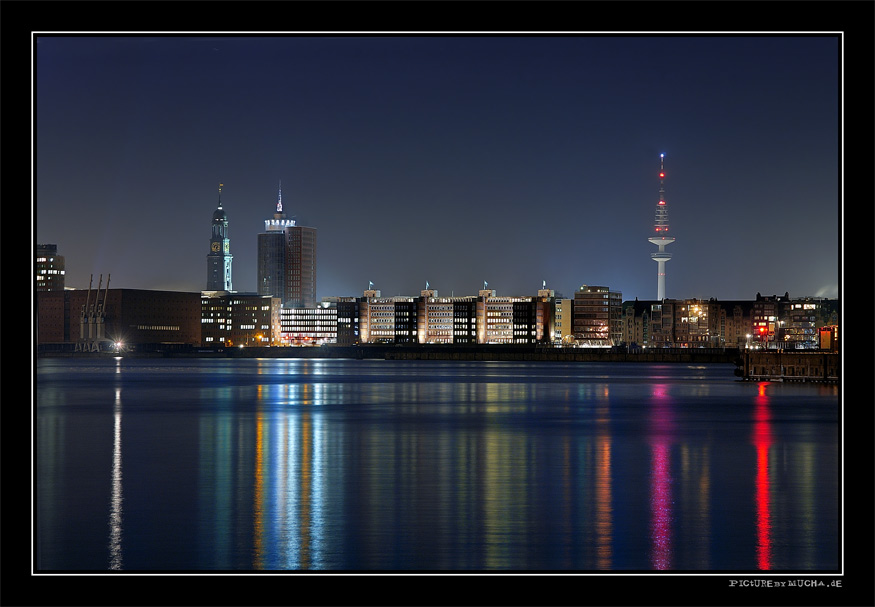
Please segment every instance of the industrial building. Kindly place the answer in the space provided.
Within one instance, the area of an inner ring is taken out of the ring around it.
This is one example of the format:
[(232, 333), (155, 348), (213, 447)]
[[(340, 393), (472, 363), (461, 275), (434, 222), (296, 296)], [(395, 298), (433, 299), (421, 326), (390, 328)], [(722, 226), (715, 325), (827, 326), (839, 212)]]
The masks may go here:
[(70, 351), (134, 351), (182, 349), (201, 345), (201, 310), (199, 293), (109, 288), (110, 276), (106, 277), (105, 287), (101, 276), (94, 288), (58, 291), (36, 292), (36, 315), (37, 343), (45, 350)]

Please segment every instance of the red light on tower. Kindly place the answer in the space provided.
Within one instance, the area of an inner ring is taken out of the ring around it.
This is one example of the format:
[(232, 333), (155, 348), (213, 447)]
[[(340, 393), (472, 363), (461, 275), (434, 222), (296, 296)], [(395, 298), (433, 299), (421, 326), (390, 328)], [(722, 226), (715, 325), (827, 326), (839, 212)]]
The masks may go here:
[(660, 178), (664, 178), (665, 177), (665, 173), (664, 172), (660, 172), (659, 176)]

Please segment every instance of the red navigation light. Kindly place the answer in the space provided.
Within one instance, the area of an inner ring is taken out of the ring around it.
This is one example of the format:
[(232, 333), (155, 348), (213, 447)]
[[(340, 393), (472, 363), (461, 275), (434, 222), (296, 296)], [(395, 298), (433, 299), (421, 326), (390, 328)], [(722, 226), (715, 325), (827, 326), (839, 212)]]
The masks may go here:
[(657, 203), (660, 205), (665, 205), (667, 201), (661, 200)]
[(664, 172), (660, 172), (659, 176), (660, 178), (664, 178), (665, 177), (665, 173)]

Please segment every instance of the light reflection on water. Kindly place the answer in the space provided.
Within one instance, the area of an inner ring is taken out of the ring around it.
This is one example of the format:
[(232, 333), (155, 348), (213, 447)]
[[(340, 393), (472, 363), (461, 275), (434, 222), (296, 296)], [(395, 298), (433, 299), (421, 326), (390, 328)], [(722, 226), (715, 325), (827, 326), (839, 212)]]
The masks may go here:
[(835, 388), (809, 385), (751, 384), (734, 381), (727, 366), (525, 364), (263, 359), (172, 361), (119, 360), (105, 366), (97, 362), (39, 361), (37, 392), (37, 562), (40, 570), (468, 570), (583, 571), (834, 570), (838, 567), (837, 444), (838, 395)]

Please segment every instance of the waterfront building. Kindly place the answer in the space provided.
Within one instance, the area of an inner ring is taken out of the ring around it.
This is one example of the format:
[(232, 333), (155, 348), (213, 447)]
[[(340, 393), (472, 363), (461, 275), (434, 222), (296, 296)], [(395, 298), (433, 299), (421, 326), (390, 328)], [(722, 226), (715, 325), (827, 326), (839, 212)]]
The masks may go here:
[(769, 349), (819, 349), (820, 338), (819, 331), (821, 327), (838, 324), (838, 309), (837, 300), (809, 297), (791, 298), (787, 292), (783, 295), (763, 296), (758, 292), (752, 307), (752, 342), (754, 346)]
[(820, 327), (818, 330), (819, 336), (819, 349), (831, 352), (839, 352), (839, 333), (837, 325), (828, 325)]
[(477, 310), (476, 299), (472, 297), (466, 297), (462, 298), (455, 298), (452, 303), (453, 311), (453, 344), (475, 344), (477, 339), (476, 314)]
[(511, 297), (497, 297), (493, 289), (490, 296), (484, 296), (482, 290), (477, 306), (478, 344), (504, 344), (513, 343), (514, 338), (513, 325), (514, 316), (513, 311), (513, 304), (518, 299)]
[(222, 204), (221, 195), (223, 184), (220, 183), (218, 205), (212, 216), (211, 229), (210, 248), (207, 257), (207, 278), (206, 291), (232, 291), (232, 263), (233, 257), (230, 251), (229, 224), (227, 215)]
[(781, 321), (781, 312), (785, 309), (790, 300), (788, 292), (781, 296), (763, 296), (757, 292), (751, 315), (753, 341), (756, 346), (764, 348), (777, 347), (780, 342), (779, 325)]
[(554, 332), (553, 341), (558, 344), (565, 345), (569, 345), (573, 343), (573, 317), (572, 306), (573, 300), (568, 298), (557, 298), (554, 302), (553, 312), (554, 326)]
[(534, 341), (539, 342), (551, 342), (555, 329), (555, 319), (554, 314), (556, 297), (555, 292), (545, 286), (538, 291), (538, 295), (534, 302), (535, 322)]
[(123, 350), (169, 350), (195, 346), (201, 344), (200, 293), (131, 289), (109, 289), (109, 276), (103, 288), (101, 276), (97, 289), (72, 289), (37, 293), (37, 344), (44, 350), (72, 351), (76, 350), (95, 351), (113, 350), (120, 343)]
[(201, 304), (202, 346), (223, 347), (273, 346), (282, 344), (281, 309), (280, 298), (252, 293), (236, 293), (221, 291), (203, 291), (201, 295)]
[(35, 265), (35, 288), (37, 292), (54, 291), (63, 291), (65, 287), (65, 258), (57, 254), (57, 244), (37, 244), (36, 248)]
[[(402, 343), (415, 339), (418, 334), (415, 328), (416, 310), (413, 297), (407, 296), (395, 296), (391, 297), (378, 297), (362, 298), (360, 310), (360, 324), (361, 342), (366, 343)], [(414, 328), (410, 328), (412, 313)], [(398, 331), (396, 335), (396, 324)]]
[(633, 301), (622, 302), (622, 328), (621, 343), (633, 348), (638, 347), (647, 347), (650, 343), (650, 318), (652, 306), (659, 303), (653, 300), (643, 300), (639, 301), (637, 298)]
[(497, 296), (495, 290), (484, 289), (479, 291), (477, 305), (477, 344), (530, 344), (550, 341), (552, 334), (552, 316), (553, 298), (550, 291), (542, 289), (539, 296)]
[(476, 343), (476, 298), (472, 296), (450, 297), (438, 297), (437, 291), (428, 289), (422, 292), (418, 302), (418, 342), (433, 344), (467, 344)]
[(749, 343), (751, 334), (751, 311), (754, 303), (749, 300), (741, 300), (719, 301), (715, 300), (718, 304), (719, 313), (718, 330), (724, 347), (744, 349)]
[(481, 290), (478, 296), (440, 297), (435, 289), (422, 290), (419, 297), (406, 296), (380, 297), (378, 291), (369, 288), (359, 300), (359, 330), (362, 343), (431, 344), (520, 344), (550, 341), (553, 331), (552, 319), (553, 297), (545, 291), (540, 297), (497, 297), (494, 290)]
[(651, 311), (651, 341), (653, 345), (667, 347), (719, 347), (725, 345), (719, 331), (721, 315), (718, 304), (714, 300), (706, 301), (694, 298), (681, 300), (666, 299), (653, 305)]
[(623, 303), (623, 327), (622, 342), (629, 346), (660, 347), (743, 347), (750, 336), (750, 316), (751, 302), (737, 301), (719, 301), (713, 298), (706, 300), (692, 298), (680, 300), (671, 299), (643, 301), (636, 300)]
[(793, 299), (786, 292), (784, 296), (763, 296), (759, 293), (754, 300), (685, 299), (681, 300), (667, 299), (660, 301), (635, 301), (623, 303), (623, 328), (622, 341), (628, 346), (664, 347), (708, 347), (788, 349), (819, 349), (818, 331), (821, 327), (838, 324), (838, 300), (806, 297)]
[(454, 298), (440, 298), (427, 295), (420, 297), (421, 304), (418, 308), (418, 343), (438, 343), (449, 344), (454, 342)]
[(328, 343), (337, 343), (338, 330), (338, 309), (336, 304), (329, 301), (323, 301), (320, 305), (309, 308), (298, 307), (294, 308), (284, 307), (280, 310), (281, 318), (282, 345), (320, 345)]
[(623, 338), (622, 307), (622, 293), (614, 292), (607, 287), (582, 285), (576, 293), (572, 303), (573, 317), (573, 334), (576, 345), (594, 347), (608, 347), (620, 344)]
[(335, 305), (337, 312), (337, 333), (336, 344), (345, 346), (361, 344), (360, 313), (361, 299), (352, 297), (339, 297), (337, 298), (329, 298), (335, 300)]

